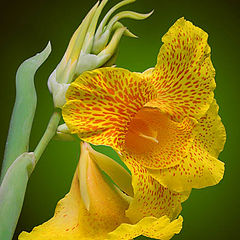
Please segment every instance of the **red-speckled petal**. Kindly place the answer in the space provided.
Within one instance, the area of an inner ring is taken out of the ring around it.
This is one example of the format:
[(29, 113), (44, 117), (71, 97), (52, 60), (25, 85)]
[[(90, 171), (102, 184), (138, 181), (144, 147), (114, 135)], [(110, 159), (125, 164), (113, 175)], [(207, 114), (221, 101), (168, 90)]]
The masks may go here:
[(124, 223), (120, 225), (117, 229), (110, 233), (106, 239), (107, 240), (131, 240), (135, 237), (141, 235), (152, 238), (162, 240), (168, 240), (172, 238), (174, 234), (178, 234), (181, 231), (183, 219), (180, 215), (178, 219), (177, 219), (171, 222), (169, 218), (165, 216), (162, 217), (158, 219), (154, 217), (147, 217), (139, 221), (137, 224), (133, 225), (128, 224)]
[(156, 97), (156, 92), (151, 84), (142, 79), (138, 74), (129, 72), (127, 70), (115, 68), (102, 68), (91, 72), (87, 72), (79, 76), (79, 78), (71, 84), (66, 94), (67, 102), (63, 108), (63, 117), (67, 125), (72, 133), (77, 133), (82, 140), (98, 145), (108, 145), (118, 150), (123, 144), (125, 136), (129, 123), (142, 106), (152, 99)]
[(191, 188), (201, 188), (217, 184), (223, 177), (224, 171), (224, 163), (218, 160), (217, 158), (219, 154), (222, 150), (226, 139), (226, 135), (224, 127), (218, 114), (218, 106), (214, 100), (206, 114), (206, 115), (199, 120), (199, 124), (195, 127), (194, 131), (196, 135), (192, 145), (189, 150), (187, 157), (183, 159), (179, 165), (172, 168), (161, 170), (149, 170), (152, 176), (165, 186), (175, 191), (180, 192), (188, 190), (191, 190)]
[(146, 169), (132, 159), (131, 155), (126, 155), (122, 158), (130, 170), (132, 174), (132, 183), (134, 190), (134, 197), (130, 204), (129, 208), (126, 212), (126, 216), (134, 223), (145, 217), (152, 216), (158, 218), (162, 216), (167, 215), (171, 219), (176, 217), (181, 211), (181, 194), (175, 193), (164, 187), (160, 184), (155, 179), (151, 177)]
[(193, 117), (198, 119), (204, 115), (208, 109), (213, 99), (213, 91), (215, 87), (215, 83), (214, 79), (215, 73), (210, 57), (210, 48), (207, 42), (208, 34), (202, 30), (183, 18), (176, 21), (176, 22), (162, 38), (163, 43), (164, 43), (159, 52), (157, 65), (156, 65), (152, 75), (147, 74), (146, 76), (158, 91), (158, 98), (148, 103), (146, 106), (157, 107), (163, 111), (171, 115), (175, 120), (179, 120), (185, 117)]

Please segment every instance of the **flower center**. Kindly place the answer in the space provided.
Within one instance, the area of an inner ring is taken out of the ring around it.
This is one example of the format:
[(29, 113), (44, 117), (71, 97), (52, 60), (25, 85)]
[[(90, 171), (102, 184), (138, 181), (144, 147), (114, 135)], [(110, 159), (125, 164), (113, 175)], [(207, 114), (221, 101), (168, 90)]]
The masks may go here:
[(128, 131), (126, 135), (125, 141), (125, 145), (128, 151), (138, 154), (140, 154), (153, 151), (159, 145), (159, 141), (163, 138), (164, 134), (165, 127), (168, 121), (166, 115), (162, 113), (155, 109), (149, 108), (143, 108), (135, 116), (130, 123)]

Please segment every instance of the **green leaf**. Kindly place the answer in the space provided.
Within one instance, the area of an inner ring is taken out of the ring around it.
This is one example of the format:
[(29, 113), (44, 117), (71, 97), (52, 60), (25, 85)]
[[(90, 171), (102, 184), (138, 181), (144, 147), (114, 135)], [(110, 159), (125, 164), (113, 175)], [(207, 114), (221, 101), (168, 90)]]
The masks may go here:
[(23, 202), (28, 180), (31, 173), (34, 167), (35, 163), (35, 157), (33, 153), (24, 153), (20, 155), (8, 169), (0, 187), (0, 239), (5, 240), (11, 240), (14, 233), (17, 222), (22, 208)]
[(51, 51), (51, 46), (49, 42), (46, 48), (40, 53), (28, 59), (21, 64), (17, 72), (16, 77), (16, 98), (14, 107), (11, 119), (9, 131), (5, 150), (0, 182), (2, 182), (4, 176), (8, 169), (18, 156), (25, 152), (28, 152), (29, 144), (29, 139), (36, 107), (37, 102), (37, 98), (34, 83), (34, 76), (37, 70), (48, 57)]

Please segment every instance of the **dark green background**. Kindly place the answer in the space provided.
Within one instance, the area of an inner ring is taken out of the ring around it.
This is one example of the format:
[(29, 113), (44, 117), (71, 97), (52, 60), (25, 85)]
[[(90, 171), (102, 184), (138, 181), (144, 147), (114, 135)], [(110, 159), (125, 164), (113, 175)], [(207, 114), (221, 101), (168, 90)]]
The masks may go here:
[[(239, 239), (239, 218), (240, 210), (239, 199), (240, 195), (239, 186), (240, 175), (239, 170), (240, 164), (239, 159), (240, 117), (239, 113), (240, 65), (239, 59), (240, 33), (240, 18), (238, 1), (231, 0), (219, 1), (183, 1), (170, 0), (166, 1), (148, 0), (138, 0), (136, 3), (129, 5), (128, 9), (145, 12), (155, 9), (154, 13), (149, 19), (139, 22), (131, 20), (123, 21), (132, 31), (138, 35), (140, 39), (130, 39), (125, 37), (121, 42), (117, 65), (135, 71), (142, 71), (155, 65), (158, 52), (161, 45), (161, 37), (178, 18), (183, 16), (209, 33), (209, 41), (212, 51), (212, 60), (216, 70), (216, 78), (217, 86), (215, 94), (220, 107), (220, 114), (227, 131), (227, 142), (224, 150), (220, 157), (226, 164), (226, 171), (223, 181), (216, 186), (200, 190), (193, 190), (190, 199), (183, 204), (184, 227), (180, 235), (174, 237), (174, 239), (190, 240), (195, 239)], [(0, 150), (2, 159), (12, 107), (14, 103), (15, 93), (15, 73), (21, 62), (43, 49), (50, 39), (53, 51), (46, 63), (41, 67), (36, 76), (36, 86), (38, 94), (38, 105), (31, 138), (31, 150), (33, 150), (40, 138), (45, 128), (52, 110), (51, 97), (46, 86), (46, 82), (49, 75), (61, 58), (72, 34), (95, 1), (70, 0), (66, 1), (13, 1), (1, 3), (1, 12), (0, 16), (1, 30), (0, 46), (1, 60), (0, 66), (1, 82), (0, 90), (1, 128)], [(57, 201), (68, 192), (72, 176), (78, 160), (78, 143), (54, 142), (50, 143), (31, 177), (27, 191), (23, 209), (16, 232), (16, 236), (23, 230), (29, 231), (35, 226), (49, 219), (53, 214)], [(108, 7), (117, 2), (110, 0)]]

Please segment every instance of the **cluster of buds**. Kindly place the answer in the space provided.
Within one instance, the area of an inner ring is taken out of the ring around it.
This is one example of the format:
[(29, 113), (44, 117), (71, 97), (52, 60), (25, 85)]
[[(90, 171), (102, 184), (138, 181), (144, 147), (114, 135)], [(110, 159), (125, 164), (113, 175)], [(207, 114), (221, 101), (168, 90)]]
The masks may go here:
[(98, 20), (102, 11), (108, 0), (103, 0), (99, 5), (98, 1), (93, 8), (89, 12), (73, 35), (66, 51), (62, 59), (54, 71), (53, 71), (48, 80), (48, 87), (53, 96), (54, 103), (55, 107), (61, 108), (65, 102), (65, 94), (70, 83), (78, 76), (85, 71), (91, 70), (105, 66), (111, 66), (115, 63), (118, 50), (118, 46), (121, 38), (124, 35), (131, 37), (137, 37), (127, 29), (119, 20), (123, 18), (129, 18), (137, 20), (145, 19), (153, 13), (151, 12), (147, 14), (142, 14), (130, 11), (123, 11), (118, 13), (110, 19), (111, 15), (119, 8), (127, 4), (134, 2), (136, 0), (125, 0), (112, 7), (107, 13), (97, 28)]

